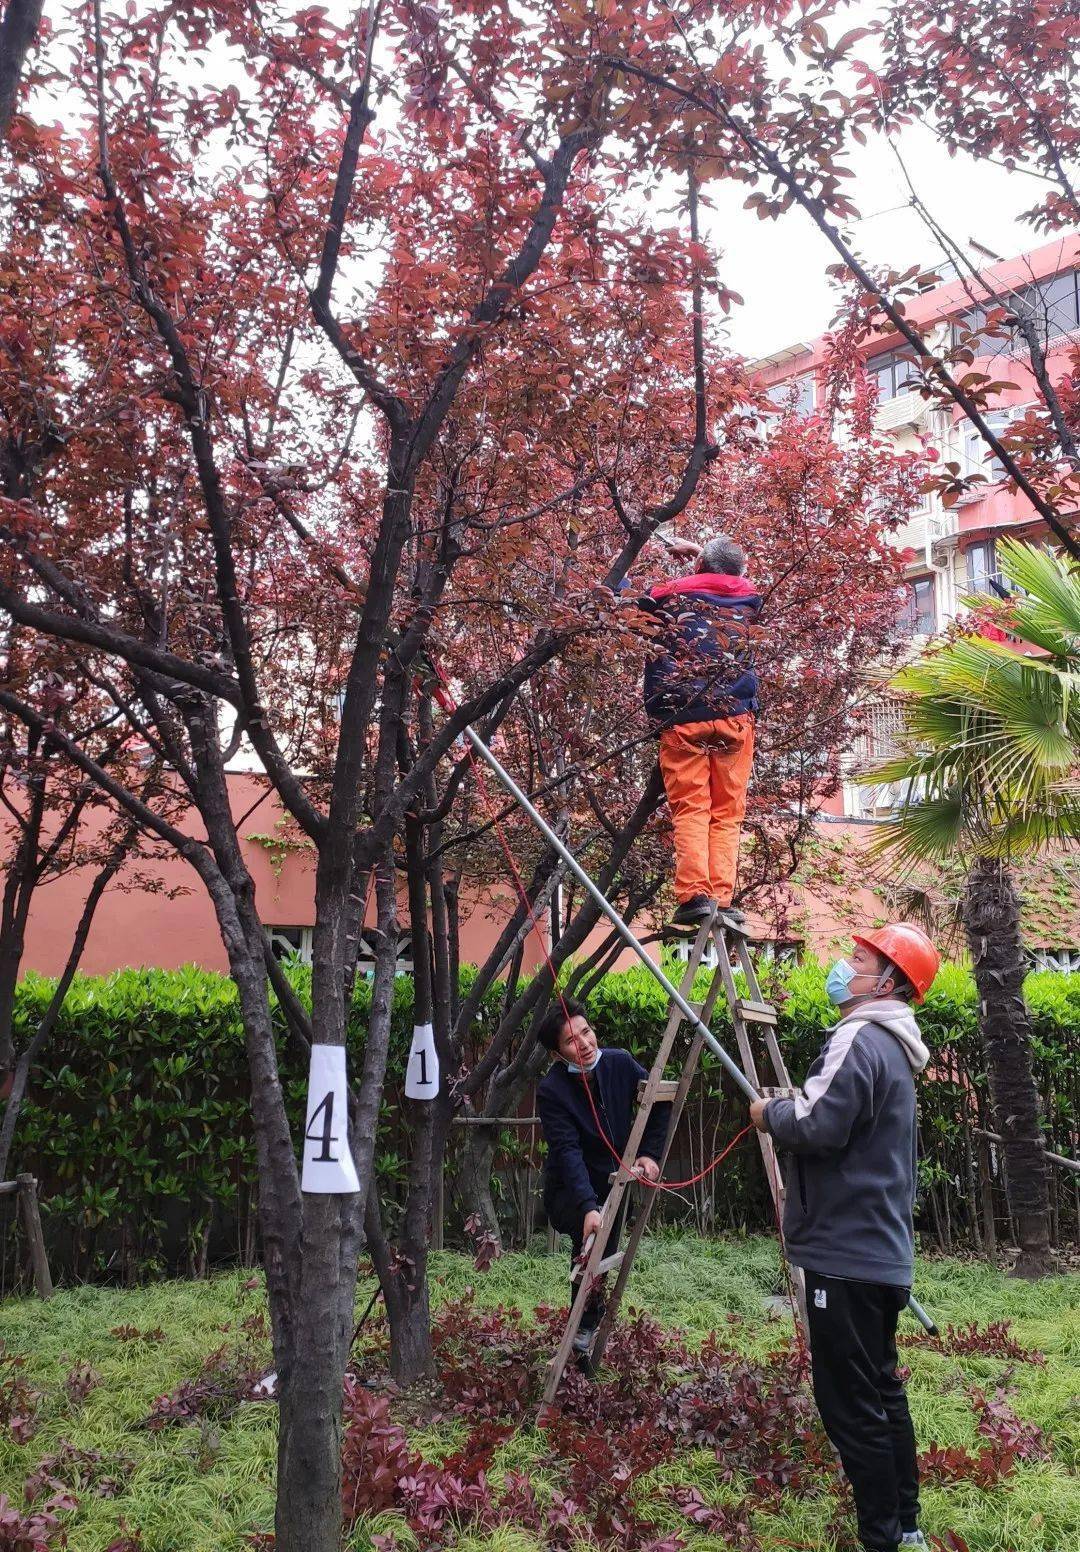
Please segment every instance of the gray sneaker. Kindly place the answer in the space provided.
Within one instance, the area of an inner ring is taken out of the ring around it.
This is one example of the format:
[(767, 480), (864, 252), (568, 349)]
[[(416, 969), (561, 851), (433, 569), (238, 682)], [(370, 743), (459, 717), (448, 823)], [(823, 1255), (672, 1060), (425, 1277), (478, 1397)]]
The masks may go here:
[(929, 1545), (920, 1529), (915, 1531), (902, 1533), (900, 1544), (902, 1548), (914, 1548), (918, 1552), (929, 1552)]
[(595, 1334), (595, 1329), (588, 1329), (582, 1328), (574, 1335), (572, 1346), (574, 1352), (583, 1355), (588, 1353), (592, 1345)]

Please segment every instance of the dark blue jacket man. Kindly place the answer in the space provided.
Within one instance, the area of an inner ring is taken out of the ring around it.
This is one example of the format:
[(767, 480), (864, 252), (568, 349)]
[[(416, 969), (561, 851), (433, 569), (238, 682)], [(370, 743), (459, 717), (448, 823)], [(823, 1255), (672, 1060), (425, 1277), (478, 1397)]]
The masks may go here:
[[(537, 1108), (547, 1149), (544, 1183), (544, 1206), (553, 1228), (572, 1237), (572, 1267), (586, 1240), (600, 1228), (602, 1207), (609, 1193), (609, 1177), (617, 1167), (617, 1156), (623, 1156), (636, 1115), (638, 1086), (649, 1074), (624, 1048), (600, 1048), (581, 1004), (569, 999), (554, 1003), (536, 1033), (539, 1043), (557, 1058), (537, 1088)], [(635, 1171), (645, 1180), (656, 1181), (670, 1121), (670, 1103), (653, 1106), (642, 1139)], [(604, 1311), (598, 1298), (584, 1314), (578, 1345), (584, 1350)], [(607, 1249), (612, 1252), (618, 1243), (627, 1196), (607, 1234)]]

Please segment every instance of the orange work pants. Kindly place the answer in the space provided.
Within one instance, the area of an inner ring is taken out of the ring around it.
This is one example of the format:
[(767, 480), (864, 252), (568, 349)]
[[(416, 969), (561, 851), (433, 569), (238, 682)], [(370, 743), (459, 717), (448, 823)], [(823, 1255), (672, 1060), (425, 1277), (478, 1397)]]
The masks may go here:
[(725, 906), (731, 903), (736, 880), (741, 827), (745, 813), (754, 746), (754, 718), (747, 715), (677, 725), (660, 733), (660, 765), (671, 810), (676, 850), (675, 892), (680, 904), (698, 895), (705, 895)]

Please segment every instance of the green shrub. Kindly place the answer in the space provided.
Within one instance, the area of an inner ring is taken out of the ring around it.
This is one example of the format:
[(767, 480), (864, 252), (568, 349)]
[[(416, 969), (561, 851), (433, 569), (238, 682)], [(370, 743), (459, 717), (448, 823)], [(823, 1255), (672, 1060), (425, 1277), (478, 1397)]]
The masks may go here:
[[(189, 967), (177, 971), (125, 970), (103, 978), (76, 978), (44, 1061), (36, 1068), (16, 1136), (15, 1166), (33, 1171), (41, 1183), (46, 1230), (57, 1271), (70, 1276), (133, 1279), (254, 1253), (257, 1187), (247, 1071), (235, 988), (228, 978)], [(975, 1238), (986, 1229), (987, 1201), (1003, 1206), (993, 1155), (971, 1129), (992, 1126), (978, 1035), (976, 989), (966, 969), (946, 965), (919, 1015), (935, 1061), (920, 1085), (924, 1226), (946, 1244)], [(1080, 978), (1036, 972), (1025, 986), (1033, 1022), (1036, 1071), (1053, 1142), (1065, 1153), (1074, 1151), (1080, 1095)], [(665, 996), (649, 972), (639, 966), (603, 977), (588, 999), (601, 1042), (626, 1046), (648, 1065), (669, 1013)], [(779, 1006), (779, 1038), (796, 1082), (803, 1077), (835, 1013), (824, 993), (824, 969), (811, 963), (762, 969), (767, 992)], [(402, 1090), (412, 1028), (412, 982), (399, 976), (394, 991), (390, 1057), (376, 1150), (383, 1193), (391, 1212), (403, 1189), (409, 1147)], [(745, 1147), (668, 1212), (692, 1214), (698, 1227), (761, 1228), (770, 1214), (756, 1149)], [(708, 1051), (672, 1163), (690, 1174), (745, 1124), (745, 1105)], [(507, 1133), (497, 1168), (511, 1236), (517, 1228), (528, 1147), (522, 1134)], [(300, 1138), (307, 1063), (290, 1043), (281, 1020), (278, 1058), (295, 1137)], [(50, 983), (31, 975), (19, 985), (16, 1017), (21, 1037), (49, 1001)], [(370, 984), (357, 984), (348, 1032), (353, 1067), (360, 1061), (370, 1004)], [(1075, 1195), (1054, 1178), (1059, 1229), (1063, 1239), (1076, 1231)], [(496, 986), (482, 1007), (473, 1037), (479, 1046), (498, 1015), (502, 989)], [(10, 1233), (4, 1240), (4, 1281), (9, 1282), (19, 1246)], [(300, 997), (308, 999), (310, 974), (297, 964), (289, 970)], [(726, 1006), (721, 1002), (712, 1023), (720, 1038), (730, 1041)], [(693, 995), (703, 1000), (710, 977), (702, 973)], [(467, 967), (461, 974), (464, 991), (476, 973)]]
[[(205, 1266), (208, 1257), (242, 1256), (254, 1248), (257, 1184), (248, 1073), (235, 985), (226, 977), (189, 966), (175, 971), (127, 969), (102, 978), (75, 978), (44, 1060), (36, 1066), (15, 1136), (15, 1161), (39, 1178), (50, 1251), (59, 1270), (76, 1277), (112, 1275), (122, 1279)], [(379, 1166), (389, 1185), (403, 1177), (405, 1164), (399, 1116), (412, 1027), (412, 979), (398, 976), (394, 988), (390, 1053), (380, 1135)], [(283, 1018), (278, 1016), (278, 1061), (294, 1134), (301, 1136), (307, 1072), (305, 1057), (289, 1042)], [(31, 974), (18, 987), (15, 1019), (18, 1039), (41, 1017), (51, 992), (51, 983)], [(357, 983), (347, 1037), (354, 1065), (361, 1059), (371, 997), (370, 982)], [(310, 972), (296, 964), (289, 971), (301, 999), (309, 1000)]]

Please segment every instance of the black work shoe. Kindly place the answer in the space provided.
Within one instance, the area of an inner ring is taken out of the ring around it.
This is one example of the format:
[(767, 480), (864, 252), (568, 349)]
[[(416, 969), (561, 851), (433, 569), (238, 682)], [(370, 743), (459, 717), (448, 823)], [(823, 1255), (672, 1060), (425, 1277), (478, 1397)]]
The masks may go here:
[(718, 908), (717, 921), (724, 928), (743, 935), (747, 935), (746, 924), (746, 914), (741, 910), (731, 906)]
[(715, 908), (715, 903), (709, 896), (703, 894), (695, 896), (679, 905), (670, 919), (669, 929), (695, 929), (711, 916)]

